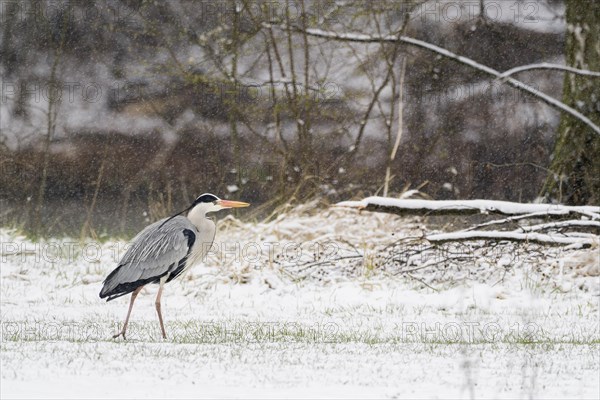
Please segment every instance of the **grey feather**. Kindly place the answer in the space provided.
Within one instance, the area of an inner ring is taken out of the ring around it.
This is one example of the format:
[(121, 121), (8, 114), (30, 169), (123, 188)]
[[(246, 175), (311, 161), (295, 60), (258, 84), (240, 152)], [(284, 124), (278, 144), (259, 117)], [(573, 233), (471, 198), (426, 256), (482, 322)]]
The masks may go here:
[(198, 235), (198, 230), (189, 219), (183, 216), (177, 216), (170, 219), (166, 218), (158, 221), (146, 227), (133, 239), (130, 247), (120, 261), (117, 268), (105, 280), (100, 296), (104, 297), (112, 291), (120, 284), (142, 281), (162, 276), (176, 268), (179, 262), (187, 256), (190, 250), (185, 230), (189, 230)]

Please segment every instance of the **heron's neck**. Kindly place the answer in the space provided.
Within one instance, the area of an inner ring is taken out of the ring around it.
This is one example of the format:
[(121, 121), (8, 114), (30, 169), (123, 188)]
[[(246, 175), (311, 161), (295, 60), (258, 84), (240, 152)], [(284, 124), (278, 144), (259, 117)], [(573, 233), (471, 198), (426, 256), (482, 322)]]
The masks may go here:
[(206, 214), (207, 210), (204, 206), (204, 204), (199, 204), (192, 208), (186, 217), (197, 227), (199, 227), (205, 224), (207, 219)]

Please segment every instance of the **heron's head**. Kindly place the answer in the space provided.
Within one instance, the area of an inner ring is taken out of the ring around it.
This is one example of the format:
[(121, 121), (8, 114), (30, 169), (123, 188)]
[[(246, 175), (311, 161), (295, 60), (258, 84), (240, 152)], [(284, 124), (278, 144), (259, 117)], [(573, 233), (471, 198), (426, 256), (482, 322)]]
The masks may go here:
[(195, 212), (200, 212), (205, 214), (211, 212), (215, 212), (224, 209), (233, 208), (237, 208), (246, 207), (250, 205), (249, 203), (241, 202), (242, 201), (225, 200), (221, 199), (214, 195), (209, 193), (205, 193), (200, 196), (194, 201), (190, 207), (191, 210)]

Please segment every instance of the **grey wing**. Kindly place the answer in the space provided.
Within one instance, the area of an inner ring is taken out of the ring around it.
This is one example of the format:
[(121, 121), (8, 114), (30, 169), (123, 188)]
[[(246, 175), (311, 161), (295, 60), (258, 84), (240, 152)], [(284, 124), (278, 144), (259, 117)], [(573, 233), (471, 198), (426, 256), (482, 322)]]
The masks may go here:
[(111, 296), (109, 300), (131, 292), (138, 287), (155, 281), (176, 269), (180, 263), (185, 261), (196, 239), (198, 231), (188, 218), (181, 216), (177, 216), (170, 219), (163, 219), (148, 226), (134, 238), (130, 247), (120, 261), (118, 267), (109, 274), (100, 293), (101, 298)]

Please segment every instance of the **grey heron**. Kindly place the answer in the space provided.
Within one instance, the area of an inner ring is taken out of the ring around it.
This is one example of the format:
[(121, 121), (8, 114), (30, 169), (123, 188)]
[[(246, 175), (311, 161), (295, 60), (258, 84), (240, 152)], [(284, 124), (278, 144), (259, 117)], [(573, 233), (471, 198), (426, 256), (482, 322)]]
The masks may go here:
[(200, 196), (186, 209), (170, 217), (162, 219), (146, 227), (134, 238), (129, 248), (116, 267), (105, 279), (99, 296), (109, 301), (132, 292), (128, 312), (122, 330), (112, 338), (125, 337), (127, 327), (135, 299), (144, 286), (151, 283), (159, 284), (155, 305), (163, 338), (166, 337), (161, 311), (161, 297), (164, 284), (182, 275), (197, 262), (203, 259), (213, 243), (217, 225), (205, 214), (229, 208), (248, 207), (248, 203), (221, 199), (209, 192)]

